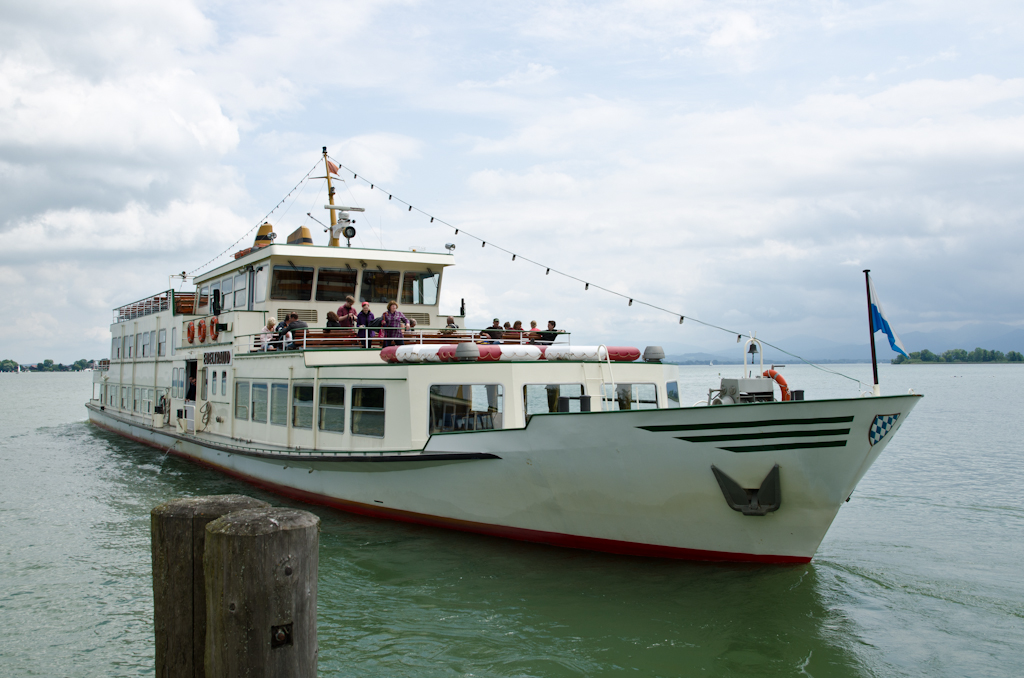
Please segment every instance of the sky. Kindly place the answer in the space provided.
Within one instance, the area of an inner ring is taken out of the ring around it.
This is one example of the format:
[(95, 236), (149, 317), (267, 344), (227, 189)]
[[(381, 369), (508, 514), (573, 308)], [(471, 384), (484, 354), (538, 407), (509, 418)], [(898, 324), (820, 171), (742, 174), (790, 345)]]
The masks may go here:
[[(1024, 4), (1006, 1), (760, 2), (632, 0), (628, 2), (358, 2), (0, 1), (0, 313), (7, 319), (0, 356), (23, 362), (106, 357), (112, 308), (167, 289), (169, 275), (197, 269), (220, 253), (251, 245), (252, 230), (314, 166), (324, 145), (343, 164), (416, 208), (520, 255), (594, 284), (591, 288), (485, 246), (391, 200), (348, 174), (338, 193), (368, 211), (357, 217), (357, 246), (439, 250), (454, 242), (456, 263), (442, 283), (442, 311), (454, 312), (465, 297), (469, 326), (485, 326), (492, 319), (556, 321), (581, 343), (664, 346), (668, 353), (735, 346), (735, 337), (688, 321), (680, 326), (677, 313), (779, 343), (813, 338), (846, 344), (867, 342), (863, 268), (870, 268), (891, 323), (899, 333), (995, 322), (1024, 328), (1021, 256), (1024, 252)], [(323, 181), (307, 181), (268, 218), (279, 235), (308, 224), (318, 245), (327, 238), (305, 212), (325, 221)], [(598, 285), (670, 310), (666, 313), (601, 292)]]

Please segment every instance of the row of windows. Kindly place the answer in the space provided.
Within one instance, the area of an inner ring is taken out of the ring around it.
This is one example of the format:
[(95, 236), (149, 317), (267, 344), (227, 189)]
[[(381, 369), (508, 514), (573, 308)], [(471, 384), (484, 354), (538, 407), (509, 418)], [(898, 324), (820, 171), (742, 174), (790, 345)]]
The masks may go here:
[(111, 359), (115, 360), (161, 356), (166, 356), (166, 349), (167, 329), (161, 329), (152, 331), (112, 338), (111, 353)]
[(309, 301), (315, 287), (315, 301), (342, 301), (350, 295), (358, 299), (376, 303), (385, 303), (398, 298), (402, 304), (436, 305), (441, 274), (427, 271), (400, 271), (362, 270), (361, 291), (357, 296), (360, 272), (355, 270), (328, 268), (320, 268), (315, 271), (313, 267), (274, 266), (270, 297), (275, 300)]
[[(346, 386), (319, 385), (319, 402), (314, 401), (314, 385), (309, 383), (293, 383), (291, 391), (291, 424), (293, 428), (310, 429), (315, 425), (322, 431), (344, 433), (346, 421), (345, 412)], [(289, 392), (287, 383), (235, 381), (235, 419), (282, 426), (288, 425), (289, 405)], [(351, 434), (360, 436), (383, 437), (385, 429), (385, 388), (354, 386), (350, 388), (351, 401), (349, 422)]]
[(151, 388), (120, 386), (116, 384), (103, 385), (102, 401), (109, 406), (127, 411), (149, 414), (153, 413), (153, 403), (155, 396), (155, 391)]
[[(221, 309), (248, 309), (248, 274), (235, 274), (203, 286), (200, 291), (200, 308), (208, 306), (215, 293), (220, 293)], [(254, 285), (255, 297), (254, 302), (259, 303), (265, 301), (266, 279), (266, 272), (263, 268), (255, 273)]]

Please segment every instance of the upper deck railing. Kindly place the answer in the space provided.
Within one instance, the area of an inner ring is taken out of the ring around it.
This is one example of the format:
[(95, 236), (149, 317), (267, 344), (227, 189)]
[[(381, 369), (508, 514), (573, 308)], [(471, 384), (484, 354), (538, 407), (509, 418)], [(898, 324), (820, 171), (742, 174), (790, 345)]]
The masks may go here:
[[(403, 345), (473, 343), (515, 345), (570, 343), (570, 333), (561, 331), (549, 342), (539, 332), (512, 330), (497, 331), (493, 328), (478, 329), (452, 328), (439, 328), (407, 329), (400, 333), (397, 328), (371, 328), (307, 327), (294, 331), (290, 342), (286, 342), (275, 333), (269, 331), (253, 334), (238, 335), (234, 337), (234, 349), (235, 353), (296, 350), (349, 349), (380, 349), (386, 341)], [(390, 330), (394, 335), (380, 336), (381, 330)]]
[(173, 308), (173, 315), (191, 315), (194, 310), (194, 292), (178, 293), (170, 289), (132, 303), (113, 309), (113, 322), (118, 323), (146, 316)]

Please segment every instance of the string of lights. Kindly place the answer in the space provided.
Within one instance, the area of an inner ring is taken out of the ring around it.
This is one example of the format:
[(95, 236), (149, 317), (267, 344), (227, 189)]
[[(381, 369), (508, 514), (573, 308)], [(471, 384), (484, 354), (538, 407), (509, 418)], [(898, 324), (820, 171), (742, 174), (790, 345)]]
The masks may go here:
[(204, 269), (229, 252), (247, 237), (257, 228), (261, 225), (288, 200), (288, 199), (309, 177), (318, 166), (321, 161), (318, 157), (317, 161), (314, 165), (306, 174), (288, 193), (283, 199), (260, 220), (242, 236), (213, 258), (205, 263), (189, 272), (190, 276)]
[[(388, 200), (407, 206), (408, 213), (415, 211), (430, 219), (430, 223), (436, 222), (453, 229), (455, 235), (462, 235), (480, 242), (482, 247), (490, 247), (511, 256), (512, 261), (522, 260), (545, 270), (545, 275), (555, 274), (583, 284), (586, 292), (592, 287), (627, 301), (631, 308), (635, 303), (677, 317), (680, 325), (686, 320), (736, 336), (738, 342), (744, 335), (752, 339), (751, 335), (726, 328), (686, 315), (602, 286), (514, 252), (447, 222), (412, 205), (367, 179), (335, 158), (331, 157), (332, 161), (341, 169), (353, 173), (353, 180), (360, 180), (369, 186), (371, 190), (376, 190), (388, 195)], [(865, 385), (860, 380), (837, 371), (826, 368), (768, 342), (758, 337), (759, 342), (780, 352), (824, 372), (845, 378), (860, 385)]]

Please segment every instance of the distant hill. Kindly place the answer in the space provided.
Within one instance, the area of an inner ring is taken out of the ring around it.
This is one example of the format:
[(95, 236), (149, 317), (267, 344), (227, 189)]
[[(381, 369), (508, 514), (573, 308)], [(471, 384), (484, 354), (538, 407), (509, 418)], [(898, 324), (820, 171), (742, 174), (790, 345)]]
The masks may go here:
[[(900, 336), (909, 353), (926, 349), (939, 354), (948, 350), (961, 348), (970, 351), (978, 347), (1006, 352), (1013, 351), (1024, 352), (1024, 329), (1000, 323), (977, 323), (950, 330), (935, 330), (927, 332), (908, 332)], [(842, 343), (811, 336), (797, 336), (771, 341), (776, 345), (811, 362), (870, 362), (870, 349), (865, 332), (863, 343)], [(723, 347), (683, 350), (667, 356), (667, 361), (683, 364), (707, 364), (712, 360), (717, 364), (738, 364), (742, 362), (741, 345), (731, 343)], [(876, 342), (879, 362), (887, 362), (896, 355), (890, 348), (886, 336), (877, 333)], [(785, 363), (794, 359), (769, 347), (765, 347), (765, 362)]]

